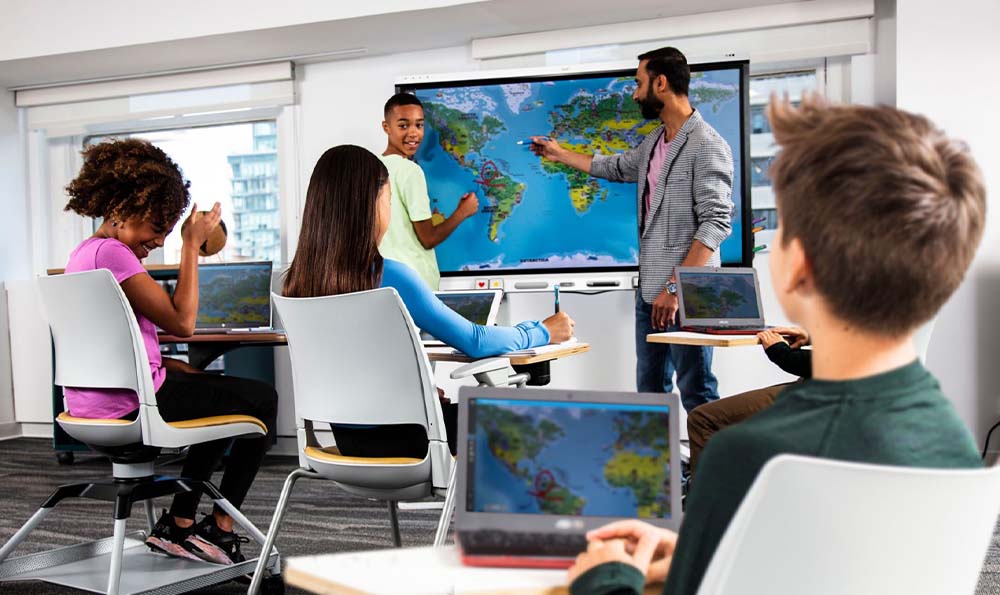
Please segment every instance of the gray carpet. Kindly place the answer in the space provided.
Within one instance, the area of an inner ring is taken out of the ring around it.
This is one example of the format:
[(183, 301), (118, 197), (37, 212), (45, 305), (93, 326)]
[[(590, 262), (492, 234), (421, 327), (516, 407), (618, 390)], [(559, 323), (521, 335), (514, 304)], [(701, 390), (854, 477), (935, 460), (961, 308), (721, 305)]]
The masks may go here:
[[(277, 545), (284, 556), (384, 548), (392, 545), (388, 516), (384, 504), (348, 495), (327, 482), (303, 479), (296, 485)], [(105, 459), (93, 455), (81, 454), (73, 466), (57, 466), (50, 441), (37, 439), (0, 440), (0, 543), (5, 542), (37, 508), (57, 485), (110, 476), (110, 467)], [(70, 499), (61, 505), (18, 549), (14, 556), (110, 536), (112, 527), (110, 503)], [(268, 457), (243, 507), (245, 514), (262, 529), (266, 531), (285, 477), (297, 462), (292, 457)], [(404, 545), (429, 545), (432, 541), (439, 511), (400, 511), (400, 526)], [(1000, 529), (999, 525), (988, 553), (976, 595), (1000, 595)], [(74, 593), (70, 590), (39, 583), (7, 583), (0, 586), (0, 592), (13, 595)], [(215, 594), (244, 593), (245, 585), (227, 583), (200, 592)], [(143, 529), (141, 508), (137, 506), (134, 511), (138, 517), (129, 521), (129, 530)], [(161, 468), (164, 473), (179, 473), (178, 465)], [(157, 506), (168, 506), (164, 498)], [(204, 513), (210, 507), (203, 503)], [(290, 588), (289, 593), (300, 592)]]
[[(384, 503), (351, 496), (333, 486), (330, 482), (300, 479), (293, 492), (277, 545), (283, 556), (291, 556), (392, 547), (389, 517)], [(57, 465), (50, 440), (34, 439), (0, 440), (0, 543), (6, 542), (58, 485), (110, 477), (110, 465), (105, 458), (79, 452), (72, 466)], [(112, 508), (110, 503), (73, 499), (64, 501), (14, 552), (15, 556), (110, 536), (112, 531)], [(286, 476), (298, 464), (295, 458), (268, 456), (241, 510), (265, 533)], [(431, 545), (436, 527), (439, 510), (402, 510), (399, 515), (403, 545)], [(80, 593), (76, 591), (41, 583), (5, 583), (0, 586), (0, 593), (14, 595)], [(198, 592), (216, 594), (245, 593), (246, 585), (228, 583)], [(128, 530), (145, 530), (142, 507), (136, 505)], [(166, 474), (179, 474), (179, 464), (157, 469)], [(169, 498), (156, 501), (158, 509), (169, 505)], [(246, 552), (255, 555), (259, 549), (248, 543)], [(210, 505), (203, 499), (202, 512), (208, 513)], [(303, 593), (289, 588), (288, 593)]]

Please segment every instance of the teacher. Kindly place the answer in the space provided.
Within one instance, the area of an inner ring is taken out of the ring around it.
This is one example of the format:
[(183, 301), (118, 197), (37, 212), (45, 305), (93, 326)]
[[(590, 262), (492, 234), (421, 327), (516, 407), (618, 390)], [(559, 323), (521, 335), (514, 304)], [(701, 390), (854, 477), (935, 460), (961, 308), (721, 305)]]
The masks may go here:
[(647, 334), (678, 329), (675, 266), (720, 266), (719, 246), (731, 232), (733, 165), (731, 148), (689, 103), (690, 68), (684, 55), (674, 47), (667, 47), (640, 54), (633, 99), (639, 104), (643, 117), (663, 122), (635, 148), (616, 155), (589, 155), (572, 152), (548, 137), (531, 137), (533, 153), (600, 178), (622, 182), (636, 182), (640, 245), (640, 289), (636, 295), (635, 339), (637, 360), (637, 389), (642, 392), (671, 392), (674, 368), (683, 405), (687, 411), (718, 398), (716, 378), (711, 370), (712, 348), (646, 343)]

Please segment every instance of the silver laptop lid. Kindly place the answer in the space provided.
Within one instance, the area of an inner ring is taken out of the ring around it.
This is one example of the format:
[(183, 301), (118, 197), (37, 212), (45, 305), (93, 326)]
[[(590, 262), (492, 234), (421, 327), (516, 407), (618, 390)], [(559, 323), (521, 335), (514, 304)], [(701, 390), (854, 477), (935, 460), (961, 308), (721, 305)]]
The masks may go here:
[(577, 534), (622, 518), (638, 518), (676, 531), (681, 523), (678, 395), (593, 391), (460, 387), (456, 522), (457, 530), (496, 529), (531, 532), (565, 531)]
[[(495, 324), (503, 294), (502, 290), (460, 290), (458, 291), (435, 291), (435, 295), (449, 308), (475, 324), (490, 326)], [(436, 341), (429, 333), (421, 332), (421, 340), (425, 341)]]
[(266, 328), (271, 326), (270, 289), (273, 263), (269, 261), (253, 262), (199, 264), (199, 308), (196, 323), (196, 329)]
[(756, 270), (751, 268), (677, 267), (676, 272), (678, 291), (680, 326), (724, 328), (728, 326), (764, 326), (764, 318)]

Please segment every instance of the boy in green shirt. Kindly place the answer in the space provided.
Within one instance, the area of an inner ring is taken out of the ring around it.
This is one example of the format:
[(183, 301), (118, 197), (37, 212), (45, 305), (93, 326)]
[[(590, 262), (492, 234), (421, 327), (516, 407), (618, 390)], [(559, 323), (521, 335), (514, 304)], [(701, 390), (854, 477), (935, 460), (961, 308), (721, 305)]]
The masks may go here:
[(461, 222), (478, 212), (478, 199), (473, 192), (465, 194), (452, 214), (446, 218), (432, 213), (424, 173), (412, 160), (424, 137), (424, 115), (421, 102), (413, 95), (400, 93), (391, 97), (385, 105), (382, 126), (388, 137), (387, 146), (381, 158), (388, 170), (391, 190), (391, 216), (389, 226), (379, 247), (380, 252), (384, 257), (399, 261), (411, 267), (436, 291), (439, 287), (440, 275), (434, 250), (436, 246), (448, 238)]
[(813, 343), (812, 378), (782, 390), (771, 407), (716, 434), (704, 449), (679, 535), (633, 520), (616, 523), (591, 532), (589, 547), (569, 572), (571, 594), (641, 594), (645, 583), (666, 580), (664, 594), (695, 594), (724, 532), (760, 469), (772, 457), (785, 453), (887, 465), (969, 469), (982, 465), (974, 441), (931, 374), (918, 362), (912, 340), (915, 328), (931, 318), (960, 284), (982, 236), (985, 217), (985, 189), (980, 172), (964, 144), (950, 139), (924, 118), (888, 107), (830, 106), (813, 97), (797, 108), (773, 98), (768, 113), (776, 142), (782, 147), (770, 171), (780, 219), (770, 258), (773, 288), (787, 316), (808, 330)]

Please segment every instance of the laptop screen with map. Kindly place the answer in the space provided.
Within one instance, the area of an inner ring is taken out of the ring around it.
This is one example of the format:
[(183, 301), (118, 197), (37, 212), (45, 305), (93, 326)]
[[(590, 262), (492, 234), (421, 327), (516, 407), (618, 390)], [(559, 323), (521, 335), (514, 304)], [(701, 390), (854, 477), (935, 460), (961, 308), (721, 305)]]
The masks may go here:
[(680, 324), (681, 328), (707, 328), (711, 329), (742, 328), (764, 328), (764, 318), (756, 270), (751, 268), (677, 267), (676, 274), (678, 289)]
[[(474, 324), (489, 326), (495, 323), (503, 293), (502, 290), (471, 290), (469, 291), (441, 291), (435, 292), (436, 297), (452, 310), (456, 312)], [(421, 331), (421, 339), (426, 344), (443, 344), (428, 333)]]
[(582, 535), (587, 531), (619, 518), (639, 518), (665, 528), (678, 529), (681, 519), (679, 476), (678, 397), (672, 394), (653, 395), (640, 393), (461, 387), (460, 393), (457, 516), (457, 529), (466, 554), (475, 532), (493, 529), (514, 533), (544, 533)]
[(266, 329), (271, 327), (271, 312), (270, 295), (272, 262), (240, 262), (234, 263), (199, 264), (199, 307), (196, 322), (196, 332), (202, 333), (220, 330), (243, 329)]

